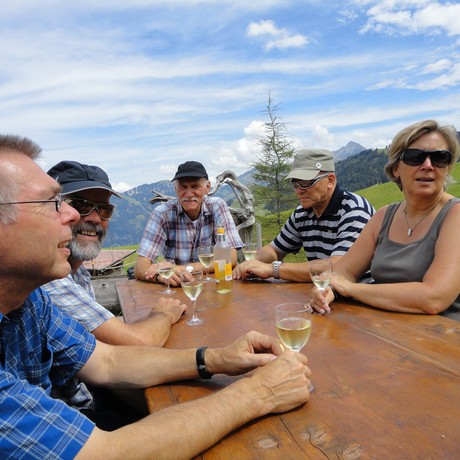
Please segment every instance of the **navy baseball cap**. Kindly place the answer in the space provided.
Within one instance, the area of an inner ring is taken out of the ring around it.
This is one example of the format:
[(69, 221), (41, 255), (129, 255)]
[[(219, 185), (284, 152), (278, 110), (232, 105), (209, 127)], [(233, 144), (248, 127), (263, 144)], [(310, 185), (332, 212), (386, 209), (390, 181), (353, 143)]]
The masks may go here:
[(54, 178), (62, 187), (62, 194), (65, 195), (90, 189), (103, 189), (120, 198), (123, 197), (114, 190), (113, 190), (107, 174), (102, 169), (97, 166), (83, 164), (73, 161), (61, 161), (49, 170), (47, 174)]
[(204, 178), (208, 179), (208, 175), (206, 170), (202, 164), (198, 162), (194, 161), (187, 161), (179, 166), (177, 171), (174, 177), (171, 182), (175, 181), (174, 180), (186, 177)]

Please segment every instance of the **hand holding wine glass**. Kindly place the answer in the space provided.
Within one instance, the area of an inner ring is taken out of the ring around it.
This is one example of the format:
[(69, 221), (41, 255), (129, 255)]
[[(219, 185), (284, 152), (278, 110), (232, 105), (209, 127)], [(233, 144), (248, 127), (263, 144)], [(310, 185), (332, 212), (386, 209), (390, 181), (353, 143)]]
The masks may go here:
[(214, 258), (213, 252), (213, 248), (211, 244), (205, 243), (200, 245), (198, 249), (198, 257), (201, 264), (205, 267), (206, 271), (206, 276), (204, 280), (205, 282), (211, 281), (215, 280), (209, 276), (209, 268), (213, 262)]
[(257, 243), (249, 242), (251, 243), (246, 243), (242, 250), (245, 260), (247, 261), (256, 259), (257, 251)]
[(158, 275), (166, 279), (166, 289), (159, 293), (166, 294), (173, 294), (174, 292), (170, 287), (170, 279), (175, 272), (175, 261), (172, 259), (164, 259), (157, 262), (158, 272), (157, 270)]
[[(278, 304), (275, 308), (275, 324), (278, 337), (284, 346), (295, 352), (299, 352), (308, 341), (310, 336), (312, 323), (311, 318), (311, 307), (307, 304), (298, 302)], [(309, 388), (310, 393), (315, 389), (312, 383)]]
[(319, 259), (313, 260), (308, 262), (311, 280), (320, 291), (322, 294), (330, 283), (332, 277), (333, 271), (332, 260), (329, 258), (325, 259)]
[(197, 316), (196, 300), (201, 293), (202, 292), (204, 279), (203, 278), (203, 272), (200, 270), (186, 270), (180, 273), (181, 283), (182, 288), (184, 292), (190, 299), (192, 303), (192, 318), (185, 323), (191, 325), (199, 325), (205, 322)]

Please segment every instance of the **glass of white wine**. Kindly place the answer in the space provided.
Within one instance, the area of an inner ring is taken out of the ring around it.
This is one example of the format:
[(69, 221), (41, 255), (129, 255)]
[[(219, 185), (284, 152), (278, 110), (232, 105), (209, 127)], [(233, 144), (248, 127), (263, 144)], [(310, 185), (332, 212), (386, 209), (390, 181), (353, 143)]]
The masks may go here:
[(243, 255), (246, 261), (253, 260), (255, 260), (257, 253), (257, 243), (249, 242), (251, 243), (246, 243), (242, 249)]
[(203, 324), (205, 321), (197, 316), (196, 300), (201, 293), (203, 288), (204, 279), (203, 278), (203, 273), (201, 270), (189, 271), (182, 271), (180, 275), (181, 279), (181, 286), (184, 292), (190, 299), (192, 303), (192, 317), (185, 323), (192, 326)]
[(322, 294), (329, 285), (333, 274), (333, 267), (331, 259), (327, 258), (328, 259), (319, 259), (313, 260), (308, 262), (311, 280), (320, 291)]
[(209, 268), (213, 262), (214, 258), (213, 252), (213, 248), (211, 244), (200, 244), (198, 251), (198, 257), (201, 264), (205, 267), (206, 271), (206, 276), (203, 280), (206, 282), (215, 280), (209, 276)]
[(173, 294), (174, 292), (170, 287), (170, 279), (175, 272), (175, 263), (173, 259), (164, 259), (157, 262), (158, 272), (157, 270), (158, 275), (163, 277), (166, 281), (166, 289), (159, 292), (162, 294)]
[[(299, 352), (309, 340), (312, 325), (311, 316), (312, 311), (310, 305), (298, 302), (285, 303), (275, 306), (275, 324), (278, 337), (284, 346), (295, 352)], [(309, 390), (311, 393), (314, 389), (313, 384), (310, 384)]]

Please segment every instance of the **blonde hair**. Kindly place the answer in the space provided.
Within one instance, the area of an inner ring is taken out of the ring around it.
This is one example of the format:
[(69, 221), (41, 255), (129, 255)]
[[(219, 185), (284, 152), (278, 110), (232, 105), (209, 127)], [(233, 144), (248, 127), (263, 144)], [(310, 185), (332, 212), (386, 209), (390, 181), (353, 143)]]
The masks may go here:
[(442, 135), (448, 145), (448, 149), (452, 155), (452, 159), (451, 163), (448, 167), (448, 174), (446, 178), (444, 189), (452, 179), (450, 173), (459, 157), (460, 151), (460, 147), (458, 135), (456, 130), (452, 125), (440, 126), (438, 122), (434, 120), (426, 120), (410, 125), (397, 133), (392, 142), (388, 151), (388, 155), (389, 159), (384, 168), (385, 173), (389, 180), (395, 182), (402, 191), (402, 184), (400, 178), (394, 175), (394, 168), (399, 163), (401, 154), (411, 145), (417, 140), (423, 136), (432, 132), (436, 132)]

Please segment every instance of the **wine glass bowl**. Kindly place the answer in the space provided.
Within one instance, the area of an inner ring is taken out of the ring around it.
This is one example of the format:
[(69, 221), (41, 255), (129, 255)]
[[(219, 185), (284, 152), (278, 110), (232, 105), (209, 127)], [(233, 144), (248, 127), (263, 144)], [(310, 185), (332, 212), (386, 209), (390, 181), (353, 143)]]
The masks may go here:
[(213, 262), (214, 258), (213, 249), (212, 245), (208, 244), (201, 244), (198, 249), (198, 257), (200, 262), (204, 267), (206, 271), (206, 276), (203, 280), (207, 282), (214, 280), (209, 275), (209, 268)]
[(243, 248), (242, 251), (244, 257), (246, 261), (253, 260), (257, 259), (256, 258), (257, 252), (257, 243), (251, 243), (246, 243)]
[(170, 287), (170, 279), (175, 272), (175, 263), (173, 259), (165, 259), (157, 262), (157, 271), (158, 275), (163, 277), (166, 281), (166, 289), (159, 292), (162, 294), (173, 294), (174, 292)]
[(313, 260), (308, 262), (311, 280), (320, 291), (322, 294), (329, 285), (333, 274), (333, 268), (331, 258), (325, 259), (319, 259)]
[(299, 352), (307, 342), (310, 336), (311, 328), (311, 310), (308, 304), (293, 302), (295, 303), (285, 303), (277, 305), (275, 308), (276, 330), (279, 338), (284, 346), (295, 352)]
[[(285, 303), (275, 306), (275, 325), (278, 337), (285, 347), (295, 352), (299, 352), (305, 345), (308, 342), (311, 332), (312, 323), (311, 318), (312, 311), (309, 304), (296, 302)], [(311, 382), (308, 389), (311, 394), (315, 388)]]
[(205, 321), (197, 316), (196, 300), (201, 293), (203, 288), (204, 279), (202, 270), (189, 271), (185, 271), (181, 272), (180, 276), (181, 280), (181, 286), (184, 292), (191, 301), (192, 303), (192, 317), (185, 324), (192, 325), (200, 325)]

